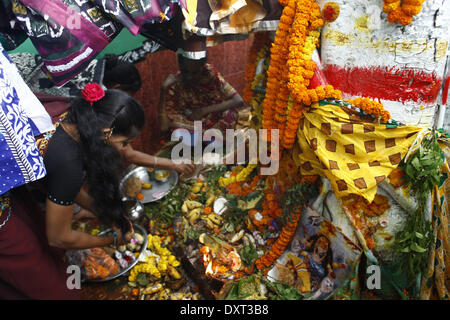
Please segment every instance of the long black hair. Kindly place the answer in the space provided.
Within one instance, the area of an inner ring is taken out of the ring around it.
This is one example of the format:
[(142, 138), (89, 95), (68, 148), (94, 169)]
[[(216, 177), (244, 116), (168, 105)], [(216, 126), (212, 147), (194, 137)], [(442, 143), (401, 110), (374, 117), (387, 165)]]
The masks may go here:
[(119, 85), (118, 89), (134, 92), (138, 91), (141, 87), (142, 83), (141, 78), (139, 72), (135, 66), (131, 63), (121, 60), (115, 55), (110, 54), (105, 56), (105, 70), (103, 79), (103, 83), (108, 87), (118, 84)]
[(120, 177), (123, 164), (120, 154), (114, 147), (105, 142), (104, 128), (112, 128), (113, 134), (132, 138), (138, 135), (144, 125), (144, 112), (140, 104), (128, 94), (120, 90), (106, 90), (104, 98), (92, 104), (80, 98), (74, 100), (65, 121), (77, 126), (88, 188), (90, 196), (93, 198), (97, 216), (101, 222), (110, 225), (115, 224), (124, 232), (129, 231), (129, 224), (126, 218), (119, 188)]

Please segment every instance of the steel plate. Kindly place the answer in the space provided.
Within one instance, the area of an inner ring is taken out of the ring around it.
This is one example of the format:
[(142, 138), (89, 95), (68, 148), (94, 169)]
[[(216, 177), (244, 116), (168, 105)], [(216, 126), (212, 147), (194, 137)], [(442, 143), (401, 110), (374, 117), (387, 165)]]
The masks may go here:
[[(136, 233), (137, 233), (141, 234), (144, 238), (144, 242), (141, 246), (140, 254), (139, 255), (127, 268), (123, 269), (116, 274), (102, 279), (90, 279), (84, 278), (82, 282), (106, 282), (117, 278), (125, 274), (130, 270), (137, 264), (139, 259), (142, 254), (143, 251), (147, 248), (148, 240), (148, 236), (146, 230), (142, 227), (134, 223), (133, 227)], [(110, 228), (99, 233), (98, 236), (104, 235), (112, 231), (111, 230)], [(119, 264), (119, 268), (120, 270), (120, 266)]]
[[(126, 196), (124, 189), (125, 182), (132, 177), (136, 177), (140, 179), (143, 183), (152, 183), (152, 189), (142, 189), (141, 192), (145, 197), (139, 202), (146, 203), (153, 202), (159, 200), (169, 193), (178, 183), (178, 173), (174, 170), (166, 170), (170, 172), (169, 176), (164, 182), (156, 180), (148, 171), (146, 167), (135, 167), (130, 170), (122, 179), (119, 186), (121, 192), (123, 196)], [(159, 169), (155, 169), (156, 173)]]

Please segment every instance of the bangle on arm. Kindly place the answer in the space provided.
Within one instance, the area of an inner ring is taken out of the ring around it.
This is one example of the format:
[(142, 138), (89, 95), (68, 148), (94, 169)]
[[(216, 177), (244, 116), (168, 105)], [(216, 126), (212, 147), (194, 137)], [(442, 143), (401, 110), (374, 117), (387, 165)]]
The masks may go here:
[(113, 246), (116, 247), (117, 245), (117, 233), (114, 231), (112, 231), (113, 239)]

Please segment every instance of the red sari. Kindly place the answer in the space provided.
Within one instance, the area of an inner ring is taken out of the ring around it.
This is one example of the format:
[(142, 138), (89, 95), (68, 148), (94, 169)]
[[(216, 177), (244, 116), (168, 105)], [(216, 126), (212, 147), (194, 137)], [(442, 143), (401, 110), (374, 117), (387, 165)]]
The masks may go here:
[[(68, 265), (64, 261), (65, 250), (55, 248), (49, 246), (45, 230), (45, 214), (28, 190), (23, 186), (0, 196), (0, 299), (21, 299), (66, 300), (81, 299), (80, 290), (75, 289), (69, 290), (66, 283), (70, 274), (66, 274)], [(36, 141), (43, 156), (45, 150), (53, 132), (44, 135)], [(65, 110), (52, 110), (46, 108), (52, 117)], [(54, 122), (58, 123), (59, 118), (54, 116)], [(32, 184), (39, 184), (39, 181)]]
[(40, 299), (51, 300), (62, 299), (66, 300), (73, 299), (80, 299), (80, 290), (68, 290), (66, 283), (70, 274), (66, 274), (67, 266), (64, 261), (64, 250), (50, 247), (48, 243), (45, 231), (45, 215), (31, 198), (30, 194), (23, 186), (17, 190), (13, 190), (8, 196), (0, 195), (0, 204), (2, 204), (2, 213), (0, 217), (0, 225), (8, 219), (0, 230), (0, 299)]

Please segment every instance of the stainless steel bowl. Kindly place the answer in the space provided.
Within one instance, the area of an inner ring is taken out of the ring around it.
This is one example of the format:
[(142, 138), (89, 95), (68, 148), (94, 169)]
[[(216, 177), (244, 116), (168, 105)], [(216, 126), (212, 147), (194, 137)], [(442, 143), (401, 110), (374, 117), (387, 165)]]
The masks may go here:
[(144, 204), (156, 201), (162, 198), (166, 195), (175, 187), (178, 182), (178, 173), (174, 170), (166, 170), (171, 173), (165, 181), (161, 181), (154, 179), (153, 174), (149, 174), (149, 173), (146, 167), (134, 166), (130, 166), (125, 174), (122, 179), (119, 186), (122, 196), (127, 196), (124, 191), (125, 182), (132, 177), (137, 177), (144, 183), (152, 183), (152, 189), (142, 189), (141, 192), (144, 197), (140, 202)]
[[(154, 171), (154, 179), (159, 182), (162, 183), (164, 183), (168, 181), (170, 177), (171, 174), (169, 170), (161, 169), (159, 169)], [(166, 177), (162, 178), (157, 177), (160, 172), (166, 172), (168, 173)]]
[(145, 212), (145, 208), (143, 204), (135, 197), (124, 197), (123, 196), (122, 201), (125, 205), (126, 211), (131, 221), (136, 222), (140, 220), (144, 216)]
[[(139, 258), (142, 254), (143, 251), (147, 248), (148, 242), (148, 235), (145, 229), (139, 225), (135, 224), (133, 224), (133, 229), (134, 227), (135, 232), (141, 234), (144, 238), (144, 242), (141, 246), (140, 254), (139, 255), (127, 268), (121, 269), (119, 265), (119, 272), (106, 278), (102, 279), (90, 279), (84, 278), (83, 277), (82, 282), (106, 282), (117, 278), (123, 275), (124, 275), (135, 266), (138, 262)], [(106, 234), (110, 233), (112, 229), (108, 229), (99, 233), (98, 236), (106, 235)]]

